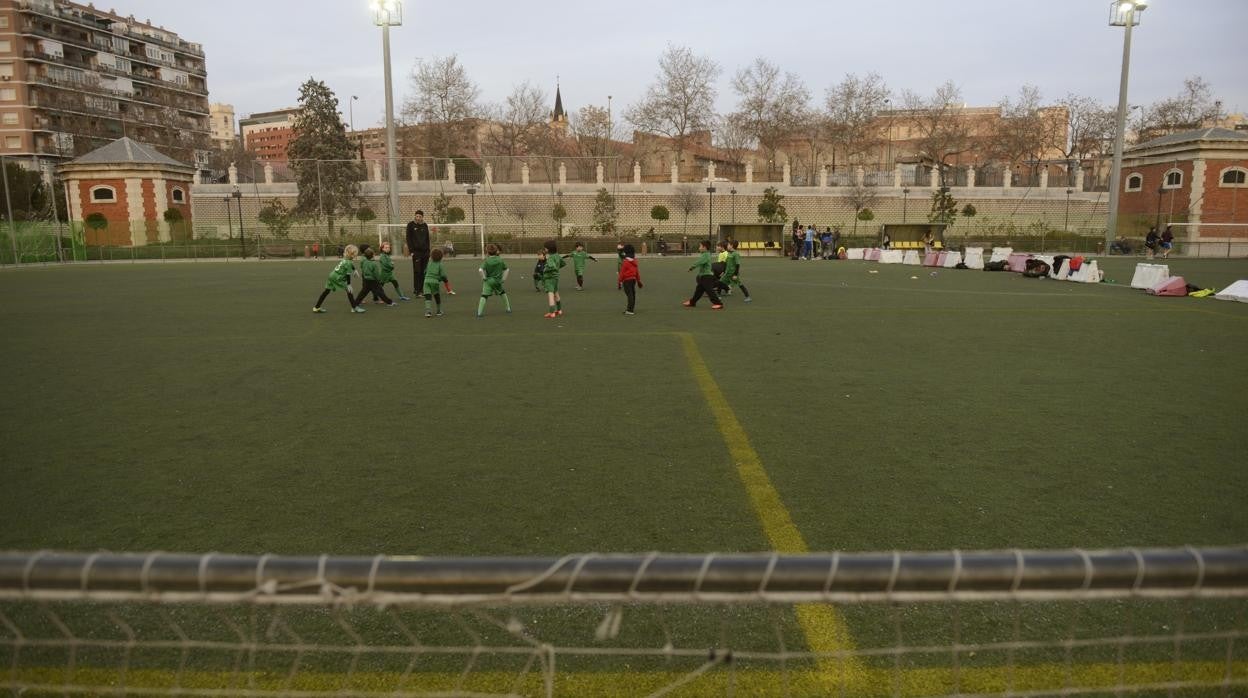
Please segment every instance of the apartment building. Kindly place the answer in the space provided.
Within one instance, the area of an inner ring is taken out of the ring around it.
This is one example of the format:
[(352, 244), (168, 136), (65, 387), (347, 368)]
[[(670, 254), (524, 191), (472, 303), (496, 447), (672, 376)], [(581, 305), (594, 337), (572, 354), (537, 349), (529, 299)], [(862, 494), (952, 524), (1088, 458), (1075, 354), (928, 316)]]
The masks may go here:
[(214, 147), (223, 150), (228, 150), (234, 147), (237, 136), (235, 125), (235, 113), (233, 105), (221, 103), (211, 103), (210, 108), (211, 138)]
[(151, 145), (178, 161), (201, 167), (206, 164), (211, 146), (205, 59), (202, 47), (150, 22), (63, 0), (0, 0), (0, 153), (30, 164), (65, 162), (124, 136)]
[(288, 160), (287, 149), (294, 134), (294, 120), (300, 110), (296, 107), (271, 111), (255, 113), (244, 119), (238, 120), (243, 146), (247, 150), (253, 152), (259, 160), (266, 162), (284, 162)]

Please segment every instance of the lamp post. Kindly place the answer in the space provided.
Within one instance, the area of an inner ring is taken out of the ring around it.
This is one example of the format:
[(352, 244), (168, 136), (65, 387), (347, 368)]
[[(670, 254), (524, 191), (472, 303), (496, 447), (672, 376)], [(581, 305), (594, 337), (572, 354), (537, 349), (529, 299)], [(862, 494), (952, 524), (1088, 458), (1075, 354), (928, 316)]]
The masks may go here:
[(230, 196), (236, 202), (238, 209), (239, 224), (240, 242), (241, 256), (246, 258), (245, 243), (245, 235), (243, 221), (243, 213), (241, 205), (241, 201), (242, 195), (239, 187), (235, 186)]
[(390, 52), (390, 26), (402, 26), (402, 0), (371, 0), (370, 4), (373, 14), (374, 24), (382, 28), (385, 95), (387, 155), (388, 171), (389, 223), (396, 223), (399, 218), (399, 200), (397, 186), (397, 162)]
[[(349, 103), (349, 122), (351, 137), (353, 141), (355, 139), (354, 120), (353, 113), (354, 103), (360, 98), (355, 95), (351, 95)], [(362, 142), (353, 143), (353, 149), (357, 151), (359, 159), (363, 159), (363, 147)]]
[(1162, 201), (1165, 189), (1163, 185), (1159, 185), (1157, 191), (1157, 201), (1155, 221), (1155, 228), (1160, 230), (1160, 224)]
[(227, 240), (233, 238), (232, 221), (231, 197), (227, 196), (222, 198), (225, 205), (225, 209), (227, 214)]
[(1068, 188), (1066, 191), (1066, 199), (1065, 216), (1064, 231), (1069, 233), (1069, 223), (1070, 203), (1070, 199), (1074, 189)]
[(731, 217), (731, 222), (735, 225), (735, 197), (738, 192), (734, 187), (730, 189), (731, 201), (731, 208), (732, 212)]
[(466, 192), (470, 197), (471, 218), (471, 222), (475, 227), (475, 195), (478, 191), (478, 184), (470, 184), (466, 186)]
[(1117, 238), (1118, 210), (1121, 186), (1121, 172), (1124, 146), (1126, 117), (1128, 109), (1127, 102), (1132, 30), (1134, 25), (1139, 23), (1139, 13), (1146, 9), (1149, 0), (1114, 0), (1111, 4), (1109, 25), (1124, 27), (1124, 38), (1120, 80), (1119, 99), (1117, 111), (1113, 160), (1110, 176), (1110, 187), (1109, 206), (1106, 235), (1106, 249)]
[(716, 190), (712, 182), (706, 189), (708, 196), (708, 244), (713, 243), (713, 196)]
[(908, 196), (910, 192), (910, 188), (903, 188), (903, 224), (906, 223), (907, 212)]

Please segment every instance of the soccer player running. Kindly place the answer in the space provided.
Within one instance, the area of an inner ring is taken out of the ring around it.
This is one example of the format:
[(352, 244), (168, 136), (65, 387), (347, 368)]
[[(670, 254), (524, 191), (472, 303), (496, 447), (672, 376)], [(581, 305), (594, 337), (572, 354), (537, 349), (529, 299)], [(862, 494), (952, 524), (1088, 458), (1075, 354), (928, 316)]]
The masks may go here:
[(414, 219), (406, 225), (406, 242), (408, 251), (412, 258), (414, 278), (414, 295), (420, 295), (422, 291), (421, 286), (425, 276), (431, 253), (430, 233), (428, 226), (424, 221), (422, 210), (417, 210), (414, 215)]
[(718, 310), (723, 308), (722, 302), (714, 290), (716, 281), (711, 269), (712, 261), (708, 243), (705, 239), (699, 242), (700, 254), (694, 265), (688, 269), (696, 272), (697, 283), (694, 295), (681, 303), (686, 307), (694, 307), (704, 294), (711, 300), (711, 309)]
[(578, 241), (573, 252), (565, 257), (565, 259), (569, 257), (573, 260), (573, 267), (576, 279), (576, 290), (580, 291), (583, 290), (584, 282), (583, 278), (587, 259), (597, 262), (596, 258), (586, 252), (584, 243)]
[(740, 254), (736, 248), (735, 240), (730, 239), (726, 241), (727, 255), (725, 259), (725, 269), (720, 278), (723, 283), (729, 287), (736, 286), (741, 289), (744, 296), (743, 302), (750, 303), (752, 299), (747, 287), (740, 280)]
[(557, 244), (554, 239), (545, 241), (544, 246), (546, 253), (546, 263), (543, 273), (543, 284), (548, 300), (548, 312), (544, 314), (544, 318), (554, 318), (563, 315), (561, 299), (559, 292), (559, 273), (564, 264), (563, 257), (557, 252)]
[(364, 251), (365, 258), (361, 263), (362, 289), (356, 300), (357, 306), (362, 303), (371, 292), (375, 299), (389, 306), (393, 306), (397, 304), (386, 296), (381, 282), (382, 276), (381, 266), (374, 258), (374, 251), (370, 248)]
[(436, 302), (436, 315), (442, 317), (441, 303), (440, 284), (447, 279), (442, 263), (443, 253), (442, 249), (434, 249), (431, 254), (431, 260), (426, 269), (423, 281), (423, 295), (425, 303), (425, 318), (432, 317), (432, 309), (431, 300)]
[(506, 312), (510, 314), (512, 310), (509, 298), (506, 293), (503, 284), (509, 274), (509, 270), (505, 262), (501, 257), (497, 245), (490, 243), (486, 248), (487, 255), (479, 270), (483, 281), (481, 294), (476, 315), (477, 319), (483, 317), (487, 299), (492, 295), (500, 295), (505, 305)]
[(354, 245), (347, 245), (344, 249), (342, 258), (330, 273), (324, 289), (313, 308), (313, 313), (323, 313), (327, 311), (321, 306), (327, 296), (333, 291), (346, 289), (347, 297), (353, 313), (365, 313), (365, 309), (358, 305), (354, 293), (349, 284), (351, 276), (355, 273), (355, 267), (353, 261), (358, 254), (358, 248)]

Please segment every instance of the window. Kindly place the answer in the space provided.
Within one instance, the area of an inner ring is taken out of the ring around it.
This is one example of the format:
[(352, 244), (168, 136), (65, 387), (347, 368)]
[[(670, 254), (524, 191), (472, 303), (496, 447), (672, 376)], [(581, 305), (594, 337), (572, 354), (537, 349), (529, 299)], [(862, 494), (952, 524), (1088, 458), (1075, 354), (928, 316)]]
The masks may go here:
[(12, 50), (12, 41), (8, 39), (4, 39), (0, 41), (0, 52), (5, 53), (10, 53)]
[(1233, 167), (1223, 170), (1220, 180), (1221, 186), (1238, 187), (1244, 187), (1248, 182), (1248, 169), (1236, 167)]
[(1143, 176), (1137, 173), (1129, 176), (1126, 180), (1125, 191), (1132, 192), (1141, 191), (1143, 184)]
[(5, 112), (2, 116), (2, 123), (5, 125), (14, 125), (18, 124), (18, 114), (13, 112)]
[(0, 28), (9, 28), (9, 17), (5, 16), (0, 16)]
[(1173, 169), (1168, 171), (1167, 171), (1165, 175), (1163, 188), (1168, 189), (1181, 188), (1183, 181), (1183, 173), (1179, 170)]
[(93, 202), (112, 202), (116, 201), (116, 193), (114, 187), (103, 185), (99, 185), (91, 188), (90, 193), (90, 200)]
[(5, 62), (0, 64), (0, 79), (12, 79), (14, 75), (13, 63)]
[(14, 101), (17, 99), (16, 94), (16, 88), (0, 88), (0, 101)]
[(175, 187), (171, 191), (171, 198), (174, 203), (185, 203), (185, 196), (184, 191), (180, 188)]
[(18, 136), (5, 136), (5, 148), (12, 150), (21, 149), (21, 138)]

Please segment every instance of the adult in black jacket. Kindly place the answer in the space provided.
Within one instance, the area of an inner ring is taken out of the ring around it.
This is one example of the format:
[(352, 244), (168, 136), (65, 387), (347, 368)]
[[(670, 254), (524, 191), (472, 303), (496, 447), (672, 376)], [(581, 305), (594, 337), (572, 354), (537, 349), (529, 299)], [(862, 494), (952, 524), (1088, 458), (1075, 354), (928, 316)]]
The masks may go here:
[(412, 258), (414, 278), (414, 293), (421, 294), (423, 289), (425, 272), (430, 258), (431, 249), (429, 229), (423, 218), (423, 211), (417, 210), (414, 215), (414, 219), (406, 225), (406, 243), (408, 251)]

